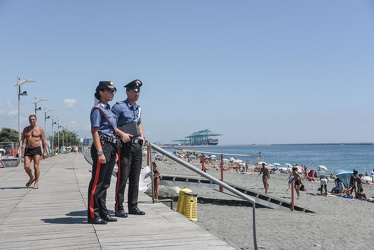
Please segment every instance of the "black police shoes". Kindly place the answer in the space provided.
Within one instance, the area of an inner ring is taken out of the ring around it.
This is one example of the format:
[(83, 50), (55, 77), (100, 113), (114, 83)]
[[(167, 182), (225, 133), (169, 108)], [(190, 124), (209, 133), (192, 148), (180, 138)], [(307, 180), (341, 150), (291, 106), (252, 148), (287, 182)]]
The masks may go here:
[(115, 212), (115, 216), (118, 217), (127, 218), (128, 216), (128, 214), (123, 211), (125, 210), (119, 210)]
[(145, 212), (144, 212), (138, 209), (140, 208), (136, 207), (135, 208), (129, 209), (129, 214), (140, 215), (145, 215)]
[(98, 217), (96, 218), (88, 218), (88, 223), (91, 224), (106, 224), (108, 223), (104, 220)]
[(107, 222), (116, 222), (117, 220), (117, 218), (114, 218), (109, 215), (109, 214), (104, 216), (103, 215), (102, 219)]

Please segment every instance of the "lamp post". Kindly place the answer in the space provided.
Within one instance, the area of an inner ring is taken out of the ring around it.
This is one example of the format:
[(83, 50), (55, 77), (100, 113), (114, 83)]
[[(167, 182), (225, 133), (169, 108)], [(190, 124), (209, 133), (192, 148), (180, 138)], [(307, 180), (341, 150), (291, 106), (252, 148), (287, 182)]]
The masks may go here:
[[(44, 130), (46, 138), (47, 138), (46, 122), (46, 119), (50, 119), (50, 116), (47, 116), (47, 112), (53, 111), (55, 110), (47, 109), (49, 110), (45, 109), (44, 112), (44, 122), (45, 120), (44, 126)], [(52, 148), (52, 144), (51, 142), (51, 146)]]
[(51, 142), (52, 148), (52, 153), (54, 156), (54, 136), (53, 125), (57, 123), (57, 122), (54, 121), (55, 118), (57, 118), (52, 116), (52, 144)]
[(35, 104), (35, 109), (34, 107), (35, 113), (36, 116), (36, 111), (39, 110), (41, 110), (41, 107), (37, 108), (37, 103), (41, 101), (47, 101), (47, 99), (43, 99), (41, 98), (39, 99), (35, 97), (34, 100), (33, 104)]
[(60, 143), (59, 145), (59, 127), (60, 129), (59, 121), (57, 125), (58, 131), (58, 143), (57, 143), (58, 145), (58, 149), (57, 150), (59, 154)]
[(50, 119), (50, 116), (47, 116), (46, 114), (51, 111), (55, 111), (54, 110), (48, 109), (49, 110), (45, 109), (44, 112), (44, 121), (45, 119), (44, 130), (46, 134), (46, 119)]
[(33, 80), (22, 80), (21, 82), (21, 78), (17, 77), (17, 82), (14, 86), (18, 87), (17, 88), (18, 102), (18, 135), (20, 141), (21, 137), (21, 129), (20, 112), (20, 96), (27, 96), (27, 91), (21, 92), (21, 85), (22, 85), (28, 82), (37, 82)]
[(62, 145), (63, 143), (61, 153), (64, 151), (64, 138), (65, 140), (64, 135), (64, 129), (63, 124), (58, 127), (62, 127)]

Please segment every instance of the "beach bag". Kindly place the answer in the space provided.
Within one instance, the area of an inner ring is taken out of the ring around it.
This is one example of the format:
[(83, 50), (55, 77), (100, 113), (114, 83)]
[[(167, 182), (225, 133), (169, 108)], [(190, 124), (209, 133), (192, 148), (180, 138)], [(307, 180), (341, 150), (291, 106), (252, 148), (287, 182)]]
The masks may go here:
[(305, 191), (305, 187), (304, 184), (301, 184), (300, 187), (300, 191)]
[(294, 177), (295, 176), (290, 176), (289, 179), (289, 183), (293, 183), (292, 182), (294, 183), (295, 182)]

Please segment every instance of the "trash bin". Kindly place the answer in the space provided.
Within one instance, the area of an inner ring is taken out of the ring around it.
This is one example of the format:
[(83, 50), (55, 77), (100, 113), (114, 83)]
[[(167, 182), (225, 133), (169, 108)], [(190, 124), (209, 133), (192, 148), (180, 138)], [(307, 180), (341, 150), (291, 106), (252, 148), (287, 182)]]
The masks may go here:
[(184, 189), (180, 189), (179, 195), (178, 199), (177, 212), (179, 212), (183, 214), (183, 212), (185, 196), (184, 194), (187, 192), (191, 192), (193, 191), (187, 188), (182, 188)]
[(185, 195), (184, 203), (184, 207), (183, 214), (191, 220), (193, 221), (197, 221), (197, 193), (187, 192), (183, 195)]

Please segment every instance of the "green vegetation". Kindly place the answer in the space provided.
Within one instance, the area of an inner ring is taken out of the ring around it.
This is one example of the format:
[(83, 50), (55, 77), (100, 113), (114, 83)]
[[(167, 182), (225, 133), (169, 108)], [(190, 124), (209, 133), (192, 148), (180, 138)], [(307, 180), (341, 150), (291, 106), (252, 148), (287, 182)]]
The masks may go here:
[(2, 128), (0, 132), (0, 142), (14, 142), (18, 143), (18, 131), (10, 128)]

